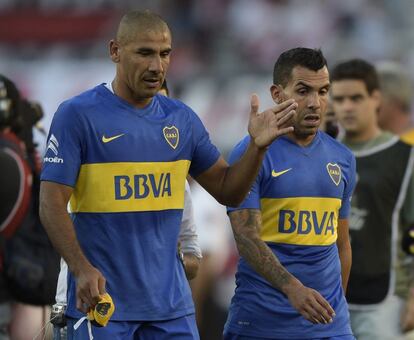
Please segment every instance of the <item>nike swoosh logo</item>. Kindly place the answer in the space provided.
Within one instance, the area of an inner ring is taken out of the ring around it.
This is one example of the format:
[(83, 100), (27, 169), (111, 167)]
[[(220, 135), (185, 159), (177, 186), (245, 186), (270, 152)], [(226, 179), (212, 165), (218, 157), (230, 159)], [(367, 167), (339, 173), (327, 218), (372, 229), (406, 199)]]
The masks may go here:
[(279, 172), (277, 172), (274, 170), (272, 170), (272, 177), (277, 177), (282, 175), (286, 173), (292, 169), (290, 168)]
[(105, 135), (102, 136), (102, 141), (103, 143), (107, 143), (112, 141), (124, 135), (124, 134), (125, 133), (114, 136), (110, 137), (105, 137)]

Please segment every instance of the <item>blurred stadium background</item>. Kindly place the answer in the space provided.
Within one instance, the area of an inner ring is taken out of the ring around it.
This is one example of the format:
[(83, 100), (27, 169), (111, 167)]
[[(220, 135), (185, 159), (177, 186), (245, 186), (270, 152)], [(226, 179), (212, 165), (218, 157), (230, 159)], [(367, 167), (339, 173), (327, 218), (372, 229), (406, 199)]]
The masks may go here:
[[(161, 14), (170, 25), (173, 32), (173, 52), (168, 79), (174, 96), (182, 99), (200, 115), (211, 133), (213, 140), (225, 154), (245, 133), (250, 93), (257, 92), (261, 99), (262, 108), (271, 104), (268, 95), (274, 59), (281, 51), (295, 46), (321, 47), (328, 59), (330, 65), (349, 57), (362, 57), (374, 62), (382, 60), (398, 61), (407, 67), (407, 72), (414, 76), (414, 0), (312, 0), (175, 0), (0, 0), (0, 72), (14, 80), (22, 90), (25, 96), (41, 103), (45, 113), (43, 125), (48, 130), (52, 116), (60, 102), (90, 87), (113, 79), (114, 67), (108, 56), (108, 42), (113, 36), (119, 19), (126, 10), (138, 8), (149, 8)], [(44, 137), (37, 133), (40, 152), (44, 147)]]

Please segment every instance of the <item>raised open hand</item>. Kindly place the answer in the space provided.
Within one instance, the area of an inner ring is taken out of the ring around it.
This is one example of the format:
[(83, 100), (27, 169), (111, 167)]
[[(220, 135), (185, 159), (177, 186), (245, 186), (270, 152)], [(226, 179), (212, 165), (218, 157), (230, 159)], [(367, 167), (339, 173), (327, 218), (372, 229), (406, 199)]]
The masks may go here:
[(296, 113), (297, 103), (292, 99), (287, 100), (265, 111), (259, 113), (259, 97), (254, 93), (251, 98), (251, 107), (248, 131), (252, 140), (259, 149), (265, 148), (269, 145), (278, 137), (293, 131), (293, 118)]

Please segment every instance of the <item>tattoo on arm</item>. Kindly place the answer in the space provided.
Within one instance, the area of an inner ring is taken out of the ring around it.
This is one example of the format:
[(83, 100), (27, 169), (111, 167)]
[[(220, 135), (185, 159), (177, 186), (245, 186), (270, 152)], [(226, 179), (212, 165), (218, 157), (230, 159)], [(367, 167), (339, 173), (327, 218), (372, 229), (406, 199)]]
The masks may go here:
[(254, 209), (244, 209), (231, 212), (229, 215), (234, 235), (239, 253), (253, 268), (259, 274), (267, 280), (275, 288), (283, 292), (285, 287), (290, 283), (293, 277), (283, 266), (264, 241), (260, 239), (259, 232), (261, 225), (261, 211)]

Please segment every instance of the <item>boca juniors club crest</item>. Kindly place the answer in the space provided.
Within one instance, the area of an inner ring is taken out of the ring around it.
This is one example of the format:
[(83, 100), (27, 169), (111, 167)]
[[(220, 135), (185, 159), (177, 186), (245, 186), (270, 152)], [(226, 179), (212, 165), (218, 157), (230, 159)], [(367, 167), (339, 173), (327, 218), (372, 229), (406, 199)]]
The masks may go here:
[(329, 163), (326, 166), (328, 173), (333, 182), (338, 186), (341, 180), (341, 169), (338, 164), (334, 163), (335, 164)]
[(178, 129), (174, 126), (170, 126), (170, 127), (167, 126), (163, 128), (163, 131), (164, 137), (169, 145), (175, 150), (179, 142), (179, 133)]

